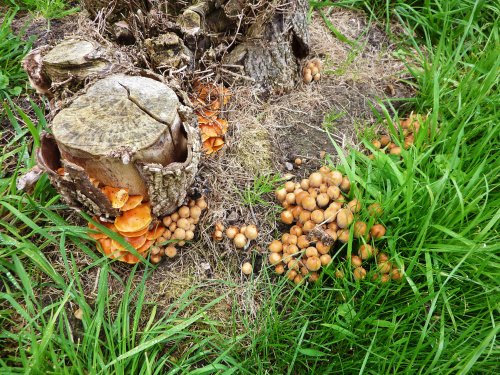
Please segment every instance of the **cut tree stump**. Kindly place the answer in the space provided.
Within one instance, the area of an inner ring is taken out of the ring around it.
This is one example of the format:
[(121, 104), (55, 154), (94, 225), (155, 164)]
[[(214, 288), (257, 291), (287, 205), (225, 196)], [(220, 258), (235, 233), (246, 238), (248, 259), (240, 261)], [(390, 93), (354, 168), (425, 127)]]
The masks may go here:
[[(116, 74), (98, 81), (88, 89), (86, 93), (74, 100), (71, 105), (58, 113), (52, 120), (53, 140), (46, 135), (38, 156), (40, 167), (49, 173), (50, 178), (68, 204), (79, 209), (84, 209), (99, 216), (114, 217), (119, 213), (112, 208), (106, 197), (92, 185), (90, 177), (105, 185), (128, 189), (130, 195), (142, 195), (150, 201), (153, 213), (158, 216), (169, 214), (184, 202), (189, 187), (194, 179), (200, 157), (199, 130), (187, 119), (181, 120), (179, 113), (181, 107), (175, 92), (164, 84), (149, 78)], [(59, 167), (65, 168), (62, 176), (57, 173)]]

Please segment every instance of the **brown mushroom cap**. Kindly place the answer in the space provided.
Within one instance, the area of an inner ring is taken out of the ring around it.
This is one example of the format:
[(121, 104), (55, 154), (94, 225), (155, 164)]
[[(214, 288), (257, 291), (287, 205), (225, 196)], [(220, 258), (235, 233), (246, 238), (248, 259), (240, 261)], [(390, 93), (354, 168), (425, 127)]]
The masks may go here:
[(354, 269), (353, 274), (355, 279), (358, 280), (364, 279), (366, 276), (366, 270), (362, 267), (358, 267)]
[(101, 190), (106, 197), (110, 200), (111, 203), (113, 208), (120, 208), (124, 206), (127, 201), (129, 196), (128, 193), (128, 189), (118, 188), (113, 187), (109, 186), (104, 186)]
[(142, 204), (135, 208), (125, 212), (120, 216), (116, 218), (115, 223), (116, 228), (120, 231), (127, 232), (133, 232), (138, 231), (148, 226), (152, 222), (151, 210), (150, 206), (146, 204)]
[(309, 257), (306, 262), (306, 267), (311, 271), (316, 271), (320, 269), (322, 264), (319, 257), (313, 256), (314, 257)]
[(139, 206), (144, 198), (142, 195), (131, 195), (133, 196), (128, 196), (128, 198), (124, 205), (119, 209), (122, 211), (127, 211), (137, 207), (138, 206)]

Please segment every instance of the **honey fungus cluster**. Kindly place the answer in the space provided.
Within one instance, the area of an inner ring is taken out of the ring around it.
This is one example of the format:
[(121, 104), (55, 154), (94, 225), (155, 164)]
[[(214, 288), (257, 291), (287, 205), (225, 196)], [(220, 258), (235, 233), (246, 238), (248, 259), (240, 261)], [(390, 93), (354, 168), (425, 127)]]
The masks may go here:
[[(414, 144), (416, 135), (420, 130), (422, 122), (426, 120), (426, 116), (416, 114), (412, 113), (407, 119), (400, 120), (398, 129), (404, 138), (403, 148), (407, 149)], [(395, 143), (391, 135), (387, 134), (379, 135), (379, 138), (373, 140), (372, 143), (376, 151), (399, 156), (403, 149)], [(376, 156), (370, 153), (369, 157), (372, 159)]]
[[(401, 273), (389, 259), (388, 255), (378, 250), (378, 244), (386, 237), (386, 227), (378, 221), (383, 212), (382, 206), (376, 202), (365, 207), (359, 198), (350, 198), (351, 184), (349, 178), (338, 171), (333, 171), (325, 166), (299, 182), (289, 181), (281, 188), (276, 191), (276, 196), (284, 208), (280, 216), (283, 223), (291, 226), (280, 238), (272, 241), (269, 245), (269, 263), (275, 267), (276, 273), (282, 274), (299, 285), (306, 277), (310, 281), (316, 281), (322, 268), (335, 263), (338, 269), (335, 275), (339, 278), (344, 277), (343, 266), (351, 264), (353, 278), (359, 280), (364, 279), (369, 271), (373, 274), (372, 279), (384, 282), (401, 278)], [(352, 241), (355, 254), (348, 258), (344, 244)], [(376, 265), (372, 263), (377, 258)]]

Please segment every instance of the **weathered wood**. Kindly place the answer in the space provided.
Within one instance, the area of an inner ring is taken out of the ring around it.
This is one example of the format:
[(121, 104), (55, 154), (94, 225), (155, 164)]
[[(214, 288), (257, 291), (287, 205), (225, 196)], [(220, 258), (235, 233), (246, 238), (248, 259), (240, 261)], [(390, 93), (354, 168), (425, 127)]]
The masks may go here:
[[(77, 210), (83, 210), (101, 217), (114, 217), (118, 215), (119, 211), (111, 206), (111, 204), (107, 197), (97, 188), (90, 181), (89, 176), (83, 168), (66, 160), (62, 159), (54, 137), (50, 134), (44, 133), (41, 137), (41, 145), (36, 154), (38, 166), (47, 174), (52, 184), (58, 191), (69, 206)], [(60, 167), (65, 169), (64, 175), (57, 174), (57, 171)]]
[(245, 74), (263, 87), (276, 89), (290, 90), (294, 86), (299, 74), (298, 59), (307, 56), (309, 52), (309, 39), (306, 16), (308, 4), (307, 0), (286, 1), (286, 7), (282, 4), (277, 6), (267, 17), (257, 17), (255, 22), (249, 28), (245, 34), (245, 40), (234, 48), (223, 60), (223, 64), (230, 66), (243, 66)]
[[(152, 7), (147, 10), (139, 5), (133, 12), (125, 0), (114, 0), (115, 9), (129, 9), (121, 12), (124, 18), (126, 13), (131, 21), (142, 28), (151, 23), (143, 20), (168, 19), (168, 22), (155, 23), (160, 35), (146, 36), (147, 31), (135, 32), (136, 44), (148, 55), (152, 68), (160, 67), (174, 69), (186, 66), (190, 69), (206, 69), (202, 64), (222, 63), (221, 72), (228, 83), (251, 81), (264, 89), (289, 90), (300, 80), (299, 60), (309, 55), (309, 37), (307, 23), (308, 0), (275, 0), (270, 2), (233, 0), (196, 0), (179, 2), (166, 0), (159, 3), (152, 3)], [(188, 64), (194, 55), (197, 59), (194, 64)]]
[[(119, 74), (110, 76), (98, 81), (88, 89), (86, 93), (74, 100), (70, 106), (64, 109), (55, 116), (51, 125), (57, 147), (49, 153), (49, 146), (43, 147), (39, 158), (41, 168), (50, 173), (51, 180), (71, 207), (84, 208), (100, 216), (117, 216), (117, 211), (111, 208), (104, 194), (97, 194), (90, 181), (90, 177), (105, 185), (129, 189), (130, 195), (142, 195), (150, 201), (154, 215), (163, 215), (175, 210), (186, 197), (187, 190), (194, 178), (200, 157), (200, 142), (196, 121), (182, 120), (179, 111), (183, 111), (176, 95), (168, 86), (152, 79)], [(65, 168), (65, 176), (59, 176), (55, 171), (61, 166)], [(102, 203), (103, 197), (108, 204)]]
[(75, 39), (69, 39), (61, 42), (43, 56), (42, 61), (44, 71), (53, 83), (63, 82), (71, 78), (82, 81), (93, 75), (102, 74), (110, 70), (112, 65), (108, 51), (96, 43), (91, 41)]

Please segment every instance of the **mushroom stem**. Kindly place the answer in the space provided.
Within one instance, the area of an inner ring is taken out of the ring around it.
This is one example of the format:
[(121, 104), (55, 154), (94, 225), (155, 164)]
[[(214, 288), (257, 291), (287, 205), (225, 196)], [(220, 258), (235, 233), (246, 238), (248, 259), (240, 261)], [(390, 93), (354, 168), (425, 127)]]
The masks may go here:
[(134, 103), (137, 107), (155, 120), (167, 126), (174, 148), (177, 148), (170, 124), (159, 117), (140, 104), (138, 100), (130, 94), (130, 89), (126, 86), (120, 83), (119, 83), (127, 92), (127, 98)]

